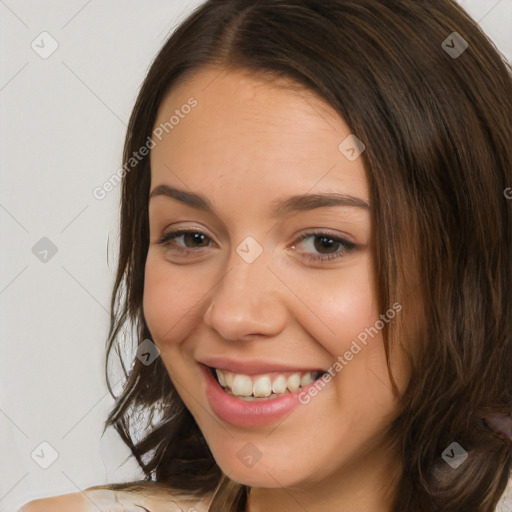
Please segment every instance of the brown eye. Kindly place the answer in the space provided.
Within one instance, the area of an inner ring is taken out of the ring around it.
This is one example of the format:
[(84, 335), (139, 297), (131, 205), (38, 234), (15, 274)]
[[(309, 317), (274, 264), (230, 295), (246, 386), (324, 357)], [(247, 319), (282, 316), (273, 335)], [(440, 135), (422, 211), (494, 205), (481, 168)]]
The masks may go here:
[(342, 243), (337, 241), (332, 237), (323, 236), (319, 237), (315, 237), (314, 248), (321, 253), (324, 251), (328, 251), (327, 254), (335, 253)]
[(320, 232), (314, 232), (310, 233), (303, 233), (293, 245), (293, 246), (309, 239), (312, 239), (303, 245), (309, 250), (305, 253), (316, 252), (320, 255), (305, 254), (301, 250), (301, 253), (306, 260), (317, 261), (326, 261), (335, 259), (343, 256), (353, 251), (357, 248), (357, 245), (343, 238)]
[(202, 245), (208, 237), (205, 235), (201, 233), (197, 232), (187, 232), (189, 233), (182, 234), (185, 244), (188, 248), (187, 242), (190, 243), (192, 248), (194, 248), (198, 246), (202, 247), (205, 245)]
[[(204, 242), (211, 239), (205, 234), (199, 231), (175, 230), (177, 231), (170, 231), (164, 234), (156, 243), (167, 246), (177, 246), (178, 248), (189, 249), (194, 249), (208, 247)], [(178, 244), (175, 242), (182, 237), (184, 245)]]

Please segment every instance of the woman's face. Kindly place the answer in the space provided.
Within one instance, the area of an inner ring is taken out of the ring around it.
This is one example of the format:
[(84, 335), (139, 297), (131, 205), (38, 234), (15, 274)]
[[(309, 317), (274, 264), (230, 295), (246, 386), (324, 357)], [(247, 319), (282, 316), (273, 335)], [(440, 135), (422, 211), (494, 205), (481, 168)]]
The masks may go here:
[[(398, 404), (391, 391), (381, 329), (400, 313), (400, 304), (389, 312), (377, 310), (369, 242), (371, 233), (368, 184), (363, 163), (347, 125), (329, 106), (311, 92), (294, 90), (261, 81), (241, 72), (223, 72), (205, 69), (174, 89), (159, 108), (151, 153), (150, 242), (145, 270), (144, 315), (169, 376), (202, 431), (219, 466), (233, 480), (255, 487), (290, 487), (339, 481), (342, 474), (347, 485), (364, 475), (367, 480), (382, 469), (381, 434), (396, 414)], [(399, 385), (405, 385), (409, 375), (397, 353), (392, 367)], [(205, 365), (224, 370), (222, 379), (234, 388), (223, 389), (207, 370)], [(329, 371), (330, 375), (308, 385), (308, 371)], [(244, 400), (239, 395), (275, 392), (276, 398)], [(158, 240), (173, 230), (186, 231), (162, 244)], [(292, 392), (303, 377), (304, 387)]]

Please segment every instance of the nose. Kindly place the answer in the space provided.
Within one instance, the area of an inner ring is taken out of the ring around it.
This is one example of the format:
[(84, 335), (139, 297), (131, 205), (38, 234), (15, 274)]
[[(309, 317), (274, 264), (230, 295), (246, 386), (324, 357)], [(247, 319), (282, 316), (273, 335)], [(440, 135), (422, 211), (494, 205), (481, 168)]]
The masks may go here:
[(288, 316), (283, 289), (274, 273), (267, 267), (268, 261), (265, 251), (254, 261), (249, 263), (233, 251), (227, 270), (214, 289), (212, 302), (204, 316), (205, 323), (217, 332), (224, 339), (232, 341), (253, 339), (254, 336), (275, 336), (283, 330), (286, 324)]

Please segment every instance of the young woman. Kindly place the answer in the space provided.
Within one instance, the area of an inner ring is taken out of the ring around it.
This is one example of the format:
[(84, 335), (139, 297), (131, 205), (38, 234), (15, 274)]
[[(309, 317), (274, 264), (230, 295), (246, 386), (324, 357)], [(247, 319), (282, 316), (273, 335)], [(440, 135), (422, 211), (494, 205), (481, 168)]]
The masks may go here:
[(466, 13), (451, 0), (209, 0), (194, 12), (167, 41), (149, 71), (132, 114), (124, 150), (119, 265), (113, 294), (109, 352), (122, 344), (121, 334), (131, 327), (138, 347), (121, 393), (107, 423), (116, 427), (146, 474), (147, 481), (91, 488), (81, 493), (32, 502), (21, 510), (126, 510), (235, 512), (301, 511), (372, 512), (494, 512), (512, 471), (511, 414), (512, 398), (512, 75), (510, 66)]

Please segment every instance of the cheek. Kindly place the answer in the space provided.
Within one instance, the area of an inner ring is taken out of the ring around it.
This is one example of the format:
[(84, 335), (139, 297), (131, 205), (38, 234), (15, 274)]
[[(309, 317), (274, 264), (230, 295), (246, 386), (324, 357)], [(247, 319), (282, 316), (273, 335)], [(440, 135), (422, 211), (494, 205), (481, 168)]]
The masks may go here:
[[(347, 411), (346, 406), (354, 415), (354, 425), (361, 421), (368, 422), (367, 417), (373, 417), (377, 423), (379, 416), (378, 411), (385, 415), (394, 407), (387, 371), (387, 363), (382, 332), (383, 326), (387, 323), (382, 320), (386, 312), (378, 309), (373, 282), (371, 278), (369, 258), (362, 258), (357, 264), (341, 272), (337, 278), (330, 276), (316, 280), (314, 287), (309, 282), (308, 291), (303, 290), (305, 301), (312, 310), (302, 317), (302, 325), (329, 355), (333, 379), (329, 382), (337, 388), (337, 401), (332, 410)], [(387, 317), (388, 322), (398, 313), (392, 312), (392, 316)]]
[(353, 341), (368, 328), (374, 325), (379, 318), (374, 289), (370, 277), (370, 265), (369, 258), (363, 256), (356, 264), (337, 273), (325, 273), (325, 276), (321, 275), (314, 282), (308, 282), (300, 292), (304, 298), (304, 303), (309, 307), (309, 312), (302, 317), (303, 324), (313, 337), (332, 355), (333, 359), (349, 350)]
[(348, 350), (352, 342), (367, 328), (374, 325), (379, 315), (374, 299), (374, 294), (370, 287), (369, 283), (353, 278), (343, 284), (332, 300), (323, 306), (326, 318), (334, 332), (335, 342), (338, 348), (338, 352)]
[(143, 309), (146, 322), (155, 343), (161, 350), (179, 342), (187, 331), (193, 309), (199, 302), (201, 295), (201, 290), (196, 290), (198, 283), (196, 279), (186, 279), (186, 273), (173, 270), (172, 266), (167, 261), (150, 250), (146, 261), (143, 300)]

